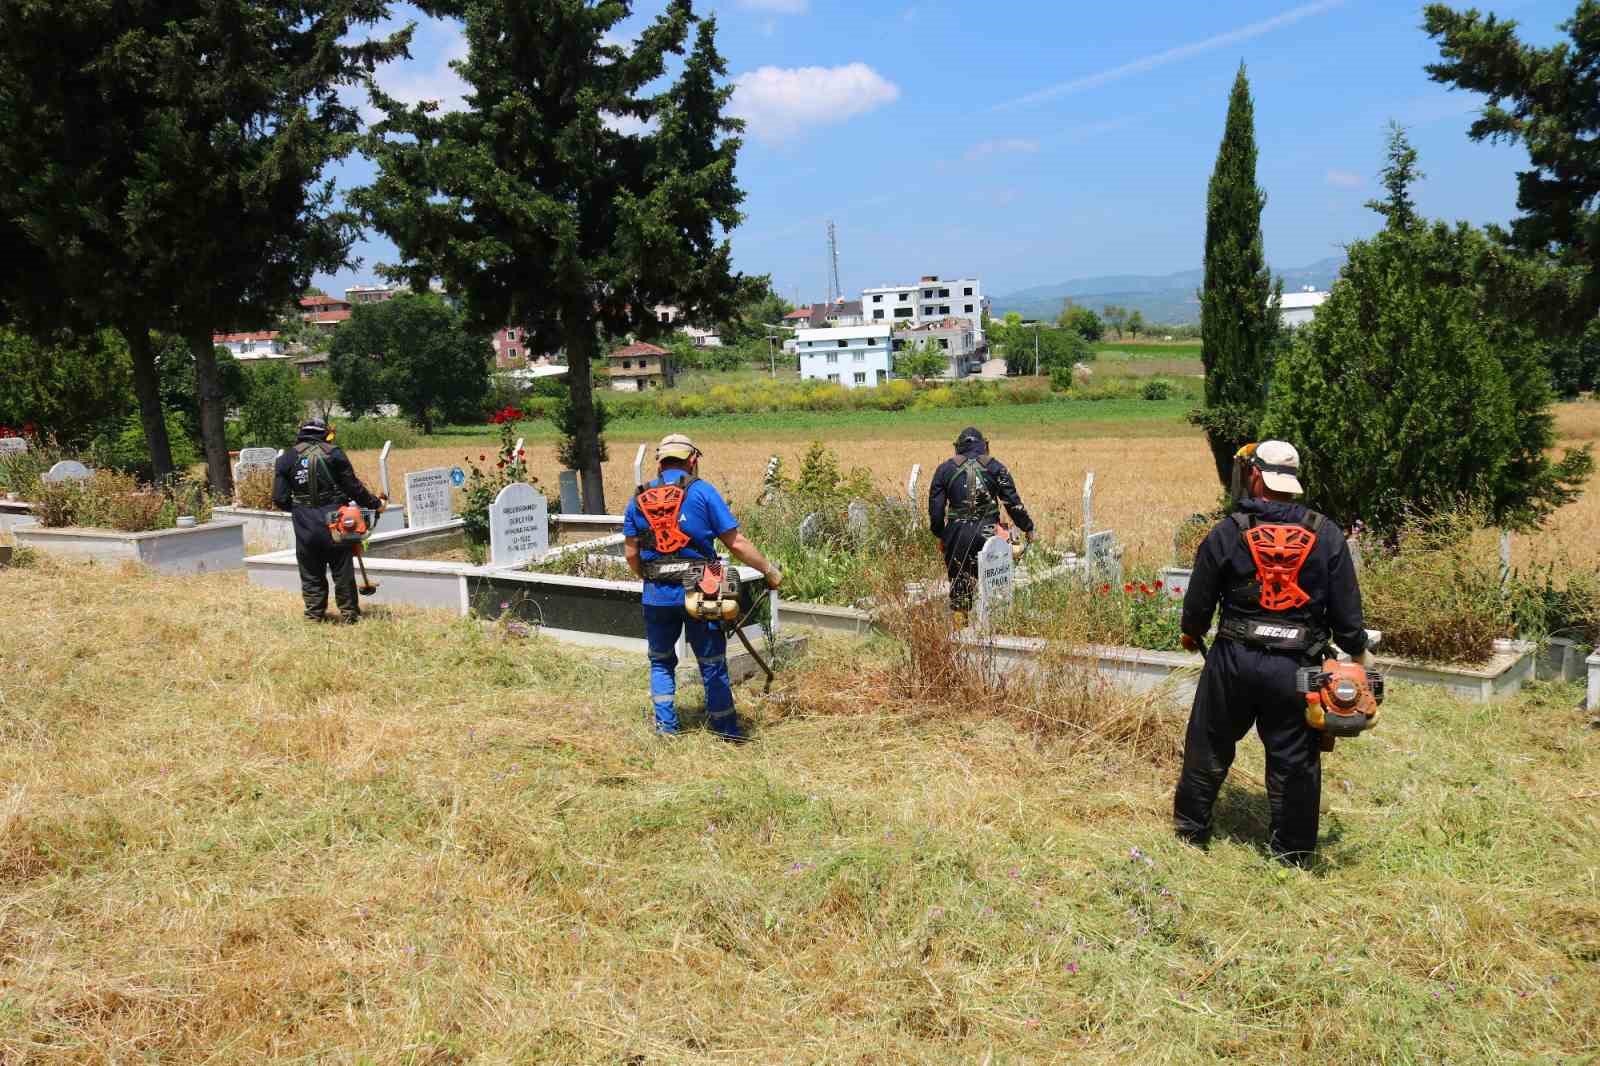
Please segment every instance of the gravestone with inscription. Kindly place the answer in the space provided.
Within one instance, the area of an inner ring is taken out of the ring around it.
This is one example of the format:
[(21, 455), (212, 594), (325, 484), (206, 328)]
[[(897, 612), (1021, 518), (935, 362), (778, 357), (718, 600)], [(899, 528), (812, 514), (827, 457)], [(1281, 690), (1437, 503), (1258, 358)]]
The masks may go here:
[(990, 537), (978, 555), (978, 579), (976, 601), (976, 608), (979, 620), (986, 624), (992, 612), (1011, 602), (1014, 589), (1014, 560), (1010, 543), (999, 537)]
[(549, 549), (548, 503), (543, 493), (526, 483), (514, 481), (501, 490), (491, 505), (489, 512), (491, 564), (497, 566), (512, 566), (542, 559)]
[(1088, 577), (1090, 581), (1107, 581), (1120, 582), (1122, 578), (1121, 558), (1113, 531), (1107, 530), (1093, 533), (1088, 536), (1085, 554), (1088, 568)]
[(0, 438), (0, 455), (27, 452), (29, 448), (28, 441), (22, 437)]
[(563, 470), (558, 473), (558, 482), (560, 506), (562, 514), (580, 514), (582, 510), (577, 471)]
[(406, 505), (408, 526), (413, 529), (433, 527), (449, 523), (452, 519), (450, 470), (445, 467), (407, 472), (405, 476)]
[(82, 463), (75, 460), (62, 460), (53, 465), (48, 472), (41, 476), (40, 481), (57, 482), (69, 480), (81, 480), (89, 477), (92, 471)]
[(241, 449), (233, 471), (235, 483), (240, 482), (250, 471), (259, 470), (273, 471), (278, 453), (276, 449), (263, 447)]

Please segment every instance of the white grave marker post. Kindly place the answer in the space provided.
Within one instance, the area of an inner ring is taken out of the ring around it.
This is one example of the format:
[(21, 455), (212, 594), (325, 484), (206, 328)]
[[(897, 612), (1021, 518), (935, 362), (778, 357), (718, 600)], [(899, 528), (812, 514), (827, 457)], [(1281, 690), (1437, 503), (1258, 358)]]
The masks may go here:
[(548, 503), (543, 493), (526, 483), (514, 482), (504, 487), (496, 497), (489, 510), (491, 564), (495, 566), (514, 566), (542, 559), (549, 549), (548, 520)]
[(27, 452), (29, 448), (28, 441), (21, 437), (0, 438), (0, 454), (20, 453)]
[(1086, 555), (1089, 538), (1093, 530), (1093, 520), (1092, 505), (1095, 475), (1092, 470), (1087, 472), (1083, 490), (1083, 537)]
[(563, 470), (558, 473), (559, 496), (561, 509), (564, 514), (580, 514), (582, 510), (579, 492), (578, 476), (576, 471), (568, 470)]
[(388, 459), (392, 448), (392, 441), (386, 440), (378, 458), (380, 487), (382, 495), (387, 499), (391, 497)]
[(993, 611), (1011, 601), (1014, 589), (1014, 562), (1009, 542), (999, 537), (990, 537), (978, 555), (978, 582), (976, 596), (976, 612), (980, 625), (987, 626)]
[(922, 468), (920, 463), (912, 465), (907, 484), (907, 490), (908, 496), (914, 504), (918, 498), (917, 496)]
[(92, 472), (85, 465), (75, 460), (62, 460), (53, 465), (48, 472), (41, 476), (40, 481), (53, 482), (88, 479)]
[(1508, 531), (1503, 530), (1500, 535), (1499, 548), (1501, 571), (1501, 583), (1503, 588), (1509, 584), (1511, 574), (1512, 552), (1512, 534)]
[(820, 515), (814, 512), (806, 515), (799, 524), (798, 531), (799, 538), (802, 544), (810, 544), (815, 543), (819, 535)]
[(444, 525), (452, 520), (450, 469), (444, 468), (432, 468), (425, 470), (408, 472), (404, 478), (406, 497), (407, 520), (410, 528), (416, 529)]
[(518, 456), (523, 452), (524, 448), (525, 438), (519, 437), (515, 442), (512, 453), (512, 460), (515, 461)]
[(637, 450), (633, 466), (634, 481), (636, 486), (641, 487), (645, 484), (643, 474), (645, 455), (648, 444), (641, 444)]

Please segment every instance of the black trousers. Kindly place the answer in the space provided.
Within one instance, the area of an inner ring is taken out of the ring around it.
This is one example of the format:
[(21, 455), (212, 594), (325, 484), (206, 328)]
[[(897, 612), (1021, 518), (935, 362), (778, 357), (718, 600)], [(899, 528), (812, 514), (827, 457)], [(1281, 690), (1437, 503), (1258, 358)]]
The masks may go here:
[(328, 572), (332, 574), (335, 599), (342, 619), (347, 622), (355, 622), (360, 616), (359, 596), (357, 592), (353, 552), (351, 548), (335, 545), (324, 521), (324, 508), (295, 507), (294, 524), (296, 536), (296, 555), (306, 618), (322, 619), (327, 611), (329, 595)]
[(972, 609), (976, 592), (978, 569), (978, 557), (986, 541), (994, 533), (995, 521), (953, 521), (947, 523), (941, 540), (950, 587), (950, 606), (953, 611), (968, 611)]
[(1228, 639), (1218, 639), (1209, 651), (1188, 724), (1183, 765), (1174, 800), (1176, 831), (1185, 838), (1203, 842), (1210, 834), (1214, 804), (1235, 755), (1237, 742), (1254, 726), (1264, 746), (1271, 829), (1269, 845), (1274, 853), (1295, 862), (1307, 862), (1316, 845), (1319, 820), (1321, 763), (1320, 736), (1305, 723), (1305, 697), (1295, 689), (1295, 673), (1302, 664), (1301, 656), (1260, 650)]

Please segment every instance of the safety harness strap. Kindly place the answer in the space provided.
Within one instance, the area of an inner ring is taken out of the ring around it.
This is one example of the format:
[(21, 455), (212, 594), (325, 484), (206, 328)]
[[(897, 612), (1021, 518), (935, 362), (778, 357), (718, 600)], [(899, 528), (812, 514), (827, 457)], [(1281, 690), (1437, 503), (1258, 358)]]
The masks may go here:
[(321, 443), (313, 441), (303, 441), (295, 445), (293, 451), (306, 462), (308, 475), (304, 489), (299, 491), (291, 491), (291, 501), (297, 505), (314, 507), (330, 502), (332, 498), (324, 499), (318, 471), (324, 474), (331, 486), (333, 482), (332, 474), (326, 463), (330, 454)]
[(966, 476), (968, 489), (965, 500), (950, 507), (950, 516), (957, 521), (977, 521), (998, 518), (999, 508), (996, 496), (990, 484), (991, 474), (982, 462), (976, 458), (969, 455), (957, 471), (957, 477)]
[(662, 558), (672, 558), (691, 544), (691, 537), (680, 528), (679, 521), (682, 507), (690, 489), (698, 479), (692, 474), (679, 481), (655, 484), (641, 487), (636, 491), (635, 504), (647, 523), (647, 528), (639, 537), (641, 549), (658, 553)]

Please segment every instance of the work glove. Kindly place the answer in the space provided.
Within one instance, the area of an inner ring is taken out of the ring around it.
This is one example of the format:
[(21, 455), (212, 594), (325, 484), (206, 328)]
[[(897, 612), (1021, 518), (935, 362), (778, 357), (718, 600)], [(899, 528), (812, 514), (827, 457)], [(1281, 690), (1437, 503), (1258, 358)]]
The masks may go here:
[(1202, 649), (1200, 641), (1196, 638), (1186, 633), (1180, 634), (1180, 645), (1186, 651), (1194, 653), (1200, 653)]
[(375, 515), (380, 514), (386, 509), (387, 503), (387, 498), (383, 496), (379, 496), (373, 510)]
[(782, 582), (782, 574), (775, 566), (768, 570), (764, 576), (766, 586), (771, 590), (778, 590)]

